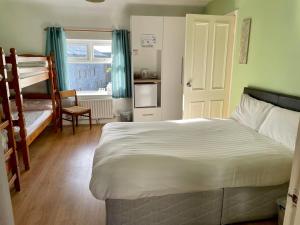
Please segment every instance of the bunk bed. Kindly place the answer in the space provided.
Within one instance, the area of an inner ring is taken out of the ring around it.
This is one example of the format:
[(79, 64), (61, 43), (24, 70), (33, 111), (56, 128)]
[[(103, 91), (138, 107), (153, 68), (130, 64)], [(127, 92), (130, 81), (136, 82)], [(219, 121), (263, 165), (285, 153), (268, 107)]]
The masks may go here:
[[(16, 51), (13, 47), (10, 51), (10, 55), (5, 57), (7, 64), (8, 71), (9, 87), (12, 93), (14, 93), (15, 111), (13, 114), (13, 124), (16, 128), (15, 131), (16, 135), (17, 150), (22, 152), (23, 159), (25, 170), (30, 170), (30, 163), (29, 146), (41, 133), (46, 127), (52, 123), (55, 131), (57, 130), (58, 120), (58, 107), (56, 95), (57, 91), (56, 78), (56, 74), (54, 70), (51, 56), (21, 55), (17, 55)], [(33, 93), (23, 93), (23, 89), (44, 81), (48, 81), (49, 87), (49, 94)], [(32, 104), (41, 108), (26, 107), (34, 102), (38, 100), (37, 104)]]
[(1, 100), (0, 123), (0, 135), (1, 145), (0, 149), (4, 151), (0, 153), (0, 155), (4, 153), (4, 157), (6, 164), (6, 170), (7, 168), (9, 186), (14, 187), (16, 191), (20, 191), (21, 187), (20, 186), (20, 173), (17, 153), (16, 148), (16, 143), (14, 137), (13, 124), (10, 104), (8, 84), (7, 81), (7, 74), (6, 67), (4, 51), (1, 47), (0, 50), (1, 58), (0, 63), (0, 96)]

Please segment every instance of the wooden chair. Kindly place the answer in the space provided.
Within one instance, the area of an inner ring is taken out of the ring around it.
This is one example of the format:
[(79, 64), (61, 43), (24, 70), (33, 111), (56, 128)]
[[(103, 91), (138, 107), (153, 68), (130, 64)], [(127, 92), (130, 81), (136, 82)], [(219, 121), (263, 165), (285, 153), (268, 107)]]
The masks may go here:
[[(61, 131), (63, 128), (63, 120), (69, 121), (72, 122), (73, 132), (74, 135), (75, 133), (75, 119), (76, 121), (76, 126), (78, 126), (78, 117), (80, 116), (87, 117), (89, 118), (90, 130), (92, 127), (91, 114), (91, 110), (92, 109), (79, 106), (78, 105), (78, 100), (76, 92), (76, 90), (68, 90), (64, 91), (60, 91), (59, 93), (60, 99), (60, 125)], [(70, 97), (74, 97), (75, 98), (75, 102), (74, 106), (67, 107), (63, 107), (62, 102), (63, 99), (72, 98)], [(72, 119), (66, 118), (63, 117), (64, 114), (70, 116), (71, 116)]]

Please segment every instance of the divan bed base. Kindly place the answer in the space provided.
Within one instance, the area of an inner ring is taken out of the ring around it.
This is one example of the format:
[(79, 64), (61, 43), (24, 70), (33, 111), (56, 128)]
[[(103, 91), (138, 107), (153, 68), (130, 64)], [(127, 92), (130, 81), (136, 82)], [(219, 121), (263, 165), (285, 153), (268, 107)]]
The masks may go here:
[(110, 199), (106, 200), (106, 209), (107, 213), (106, 224), (109, 225), (221, 225), (259, 220), (272, 218), (277, 215), (276, 200), (279, 198), (287, 195), (288, 188), (288, 184), (278, 186), (266, 187), (236, 188), (229, 188), (195, 193), (170, 195), (133, 200), (114, 200)]

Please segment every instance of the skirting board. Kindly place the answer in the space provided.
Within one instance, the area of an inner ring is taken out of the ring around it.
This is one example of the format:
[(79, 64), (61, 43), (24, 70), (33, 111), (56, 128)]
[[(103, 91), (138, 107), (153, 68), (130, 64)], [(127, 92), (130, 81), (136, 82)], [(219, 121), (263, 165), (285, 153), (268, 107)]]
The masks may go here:
[[(116, 116), (112, 119), (92, 119), (92, 124), (105, 124), (113, 122), (120, 122), (120, 116)], [(79, 124), (82, 125), (87, 125), (89, 124), (89, 120), (87, 119), (79, 119)], [(63, 121), (63, 126), (68, 126), (72, 125), (72, 123), (68, 121), (63, 120), (65, 121)]]

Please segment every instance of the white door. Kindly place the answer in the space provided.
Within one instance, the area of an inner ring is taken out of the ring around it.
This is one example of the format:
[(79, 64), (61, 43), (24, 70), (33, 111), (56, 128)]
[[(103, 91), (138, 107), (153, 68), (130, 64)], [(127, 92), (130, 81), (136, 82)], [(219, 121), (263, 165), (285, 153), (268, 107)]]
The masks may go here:
[(284, 225), (299, 225), (300, 223), (300, 201), (298, 201), (298, 199), (300, 188), (300, 125), (298, 131), (298, 136), (296, 144), (295, 155), (294, 155), (292, 172), (290, 182), (289, 192), (288, 196), (286, 209), (285, 214)]
[(163, 49), (162, 52), (162, 68), (161, 83), (162, 87), (161, 91), (162, 99), (162, 120), (175, 120), (182, 119), (183, 107), (182, 108), (183, 92), (182, 84), (183, 80), (183, 61), (185, 46), (185, 17), (164, 17)]
[(184, 76), (184, 118), (206, 117), (207, 118), (223, 118), (228, 116), (229, 94), (230, 94), (232, 61), (234, 33), (234, 16), (193, 15), (187, 15), (186, 20), (186, 36), (185, 53)]

